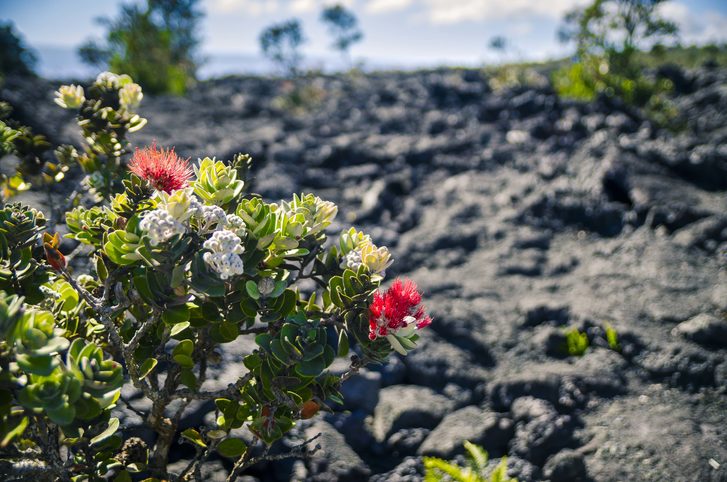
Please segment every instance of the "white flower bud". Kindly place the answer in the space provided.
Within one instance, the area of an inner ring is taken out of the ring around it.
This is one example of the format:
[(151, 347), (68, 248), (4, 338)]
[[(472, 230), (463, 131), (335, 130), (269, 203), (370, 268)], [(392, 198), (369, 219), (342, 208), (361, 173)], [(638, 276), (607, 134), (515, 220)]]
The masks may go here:
[(182, 224), (171, 216), (168, 212), (162, 209), (156, 209), (145, 214), (139, 225), (140, 229), (148, 235), (151, 246), (156, 246), (166, 241), (176, 235), (184, 234), (186, 230)]
[(84, 89), (80, 86), (72, 84), (73, 85), (62, 85), (56, 93), (55, 92), (56, 98), (54, 100), (56, 104), (63, 108), (72, 109), (76, 109), (80, 107), (85, 100)]
[(119, 91), (119, 96), (120, 104), (128, 109), (132, 109), (138, 106), (141, 101), (143, 97), (142, 89), (138, 84), (134, 83), (128, 83), (122, 87)]
[(221, 279), (225, 280), (244, 272), (244, 266), (242, 260), (239, 255), (243, 253), (244, 249), (241, 244), (241, 239), (235, 233), (225, 230), (219, 230), (214, 232), (210, 238), (204, 242), (203, 248), (210, 250), (203, 255), (204, 262), (213, 270), (218, 273)]

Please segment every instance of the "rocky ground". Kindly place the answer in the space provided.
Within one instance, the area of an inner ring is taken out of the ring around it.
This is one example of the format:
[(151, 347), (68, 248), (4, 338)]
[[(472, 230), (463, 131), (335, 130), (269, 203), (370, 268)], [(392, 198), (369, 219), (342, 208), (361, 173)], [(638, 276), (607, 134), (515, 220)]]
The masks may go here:
[[(249, 475), (264, 480), (357, 481), (421, 481), (421, 456), (457, 457), (466, 438), (485, 447), (495, 460), (506, 454), (511, 475), (526, 481), (727, 481), (727, 171), (727, 71), (707, 68), (691, 73), (667, 67), (660, 72), (674, 81), (678, 94), (674, 100), (692, 129), (676, 132), (659, 129), (629, 109), (607, 101), (585, 104), (560, 101), (546, 85), (492, 92), (482, 72), (457, 70), (320, 78), (308, 81), (307, 93), (318, 100), (300, 109), (291, 109), (287, 83), (256, 78), (228, 78), (202, 83), (184, 98), (146, 97), (141, 108), (150, 124), (132, 138), (138, 146), (155, 140), (193, 158), (208, 155), (226, 159), (237, 152), (250, 152), (257, 161), (253, 189), (272, 201), (308, 189), (340, 204), (339, 228), (352, 224), (371, 232), (377, 244), (389, 245), (396, 259), (389, 276), (406, 275), (419, 283), (434, 321), (415, 353), (361, 373), (345, 386), (347, 406), (299, 427), (287, 443), (320, 432), (322, 449), (313, 458), (258, 467)], [(74, 139), (75, 129), (68, 116), (50, 103), (52, 84), (9, 83), (0, 93), (16, 105), (27, 122), (53, 126), (46, 131), (58, 140)], [(592, 344), (583, 356), (569, 356), (562, 350), (568, 326), (587, 332)], [(249, 346), (231, 345), (213, 383), (223, 386), (237, 376), (232, 368)], [(605, 327), (616, 329), (619, 347), (608, 347)], [(184, 423), (199, 423), (206, 407), (199, 407)], [(140, 422), (129, 411), (123, 421), (130, 430)], [(208, 475), (211, 480), (226, 461), (216, 461)]]

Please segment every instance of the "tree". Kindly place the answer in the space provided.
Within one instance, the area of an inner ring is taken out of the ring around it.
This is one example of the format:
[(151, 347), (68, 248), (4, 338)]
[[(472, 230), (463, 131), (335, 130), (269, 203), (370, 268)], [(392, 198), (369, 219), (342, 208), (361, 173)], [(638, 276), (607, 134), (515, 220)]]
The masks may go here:
[(640, 48), (650, 47), (658, 41), (677, 35), (677, 25), (659, 16), (658, 7), (669, 0), (595, 0), (589, 6), (571, 11), (565, 17), (565, 23), (558, 33), (562, 42), (576, 42), (576, 57), (596, 56), (603, 57), (609, 62), (609, 68), (624, 71), (633, 69), (633, 54)]
[(657, 8), (668, 0), (595, 0), (590, 5), (570, 12), (565, 16), (565, 22), (558, 35), (562, 42), (576, 42), (575, 63), (556, 72), (554, 78), (556, 88), (562, 95), (589, 100), (601, 92), (622, 98), (628, 103), (640, 106), (657, 103), (662, 104), (657, 94), (669, 89), (663, 83), (651, 81), (644, 76), (640, 67), (635, 60), (635, 53), (644, 48), (648, 48), (667, 38), (674, 37), (678, 31), (676, 25), (660, 16)]
[(492, 37), (489, 42), (489, 48), (494, 51), (498, 53), (502, 62), (505, 58), (505, 54), (509, 47), (509, 42), (504, 36), (498, 35)]
[(271, 25), (262, 31), (259, 37), (260, 46), (263, 54), (278, 66), (282, 72), (290, 76), (297, 75), (302, 56), (299, 50), (300, 46), (305, 42), (301, 22), (297, 19), (291, 19), (281, 23)]
[(183, 93), (196, 76), (198, 38), (197, 27), (202, 15), (196, 8), (197, 0), (148, 0), (146, 6), (136, 5), (123, 5), (117, 19), (102, 18), (98, 20), (108, 31), (105, 44), (90, 40), (80, 47), (78, 52), (83, 61), (95, 67), (107, 67), (117, 73), (126, 73), (136, 78), (145, 89), (152, 92)]
[(15, 31), (14, 26), (12, 22), (0, 22), (0, 76), (9, 74), (26, 75), (34, 75), (33, 69), (37, 60), (36, 55), (26, 47), (25, 43)]
[(327, 27), (329, 32), (333, 38), (332, 47), (340, 52), (344, 58), (350, 63), (349, 55), (348, 51), (352, 44), (362, 41), (363, 34), (359, 28), (357, 19), (353, 12), (338, 4), (324, 8), (321, 14), (321, 20)]

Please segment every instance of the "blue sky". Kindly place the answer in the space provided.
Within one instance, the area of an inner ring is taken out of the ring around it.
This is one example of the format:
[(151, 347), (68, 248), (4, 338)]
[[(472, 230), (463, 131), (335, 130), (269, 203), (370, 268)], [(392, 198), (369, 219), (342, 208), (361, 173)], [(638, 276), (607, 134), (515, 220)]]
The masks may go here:
[[(583, 0), (343, 0), (357, 15), (365, 35), (363, 41), (352, 49), (353, 57), (382, 65), (397, 66), (422, 66), (440, 64), (474, 65), (499, 59), (498, 55), (487, 48), (488, 40), (495, 35), (505, 35), (513, 46), (507, 59), (541, 59), (561, 55), (567, 50), (556, 40), (556, 31), (564, 12), (575, 6), (583, 4)], [(204, 0), (200, 3), (207, 14), (202, 25), (203, 53), (213, 57), (219, 54), (235, 54), (256, 55), (258, 51), (257, 37), (261, 29), (273, 22), (295, 17), (302, 19), (308, 40), (304, 50), (309, 57), (323, 59), (328, 56), (328, 38), (318, 19), (321, 6), (331, 2), (324, 0)], [(102, 30), (93, 20), (100, 16), (114, 16), (121, 0), (0, 0), (0, 17), (12, 20), (30, 45), (44, 50), (43, 60), (47, 60), (49, 47), (69, 50), (88, 38), (102, 35)], [(685, 42), (727, 41), (727, 2), (720, 0), (679, 0), (666, 3), (664, 14), (678, 22)]]

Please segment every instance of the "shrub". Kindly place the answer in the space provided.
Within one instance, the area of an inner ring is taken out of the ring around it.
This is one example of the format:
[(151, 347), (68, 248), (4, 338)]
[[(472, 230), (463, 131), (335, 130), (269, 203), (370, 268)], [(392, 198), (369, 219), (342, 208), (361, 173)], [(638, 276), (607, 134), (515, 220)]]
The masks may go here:
[(269, 26), (260, 33), (259, 40), (262, 53), (276, 65), (283, 74), (291, 77), (296, 75), (299, 71), (302, 56), (299, 50), (305, 39), (300, 21), (296, 19), (292, 19), (287, 21)]
[(123, 5), (119, 17), (115, 19), (104, 18), (99, 20), (108, 30), (105, 42), (87, 41), (79, 50), (79, 55), (84, 62), (97, 67), (108, 67), (112, 72), (131, 74), (148, 92), (182, 94), (194, 82), (197, 66), (196, 49), (199, 43), (198, 25), (201, 14), (196, 8), (196, 0), (173, 1), (169, 0), (148, 0), (146, 6), (136, 5)]
[(512, 479), (507, 476), (507, 460), (504, 456), (501, 461), (491, 473), (487, 477), (488, 454), (484, 449), (468, 441), (464, 441), (464, 446), (467, 452), (468, 467), (462, 467), (453, 462), (449, 462), (435, 457), (424, 457), (423, 459), (425, 470), (425, 482), (447, 482), (451, 481), (458, 482), (517, 482), (517, 479)]
[(62, 180), (68, 167), (56, 158), (62, 157), (70, 146), (61, 146), (53, 152), (52, 146), (44, 136), (34, 134), (31, 129), (18, 123), (11, 118), (12, 109), (9, 104), (0, 101), (0, 157), (10, 154), (16, 156), (19, 160), (14, 172), (10, 171), (0, 173), (0, 208), (7, 199), (30, 188), (32, 184), (48, 185)]
[[(215, 454), (235, 460), (230, 479), (267, 456), (269, 448), (300, 420), (311, 417), (328, 404), (341, 402), (340, 385), (367, 363), (382, 361), (394, 350), (403, 355), (415, 347), (418, 330), (431, 323), (421, 304), (421, 296), (412, 280), (395, 280), (386, 291), (379, 288), (392, 261), (389, 250), (375, 245), (369, 235), (350, 227), (330, 243), (326, 233), (337, 213), (337, 206), (310, 194), (293, 195), (291, 200), (271, 204), (245, 191), (252, 158), (240, 153), (230, 163), (206, 157), (194, 166), (171, 150), (153, 146), (136, 150), (129, 163), (118, 131), (128, 132), (132, 117), (128, 107), (142, 98), (130, 79), (103, 73), (86, 93), (73, 86), (60, 87), (57, 103), (79, 111), (79, 125), (91, 142), (77, 158), (83, 167), (123, 175), (122, 183), (102, 183), (103, 192), (88, 184), (95, 206), (80, 205), (65, 214), (68, 236), (81, 243), (91, 262), (76, 274), (59, 248), (60, 235), (48, 233), (44, 215), (14, 202), (0, 208), (0, 444), (13, 467), (60, 480), (129, 480), (137, 474), (162, 479), (200, 477), (200, 466)], [(150, 410), (138, 413), (157, 436), (152, 445), (127, 434), (115, 414), (124, 385), (133, 386), (149, 401)], [(222, 346), (244, 336), (253, 337), (256, 348), (229, 369), (239, 373), (236, 382), (215, 391), (208, 387), (209, 367), (220, 360)], [(180, 420), (193, 401), (213, 402), (215, 423), (180, 430)], [(169, 453), (176, 439), (192, 446), (196, 454), (186, 467), (173, 474), (167, 467)], [(350, 357), (350, 369), (339, 375), (327, 370), (336, 357)], [(106, 160), (104, 143), (115, 137), (115, 157)], [(304, 443), (288, 455), (305, 454)], [(103, 123), (95, 115), (99, 109), (106, 113)]]
[(675, 36), (677, 31), (676, 25), (659, 17), (658, 7), (667, 0), (595, 0), (589, 6), (569, 12), (565, 18), (565, 24), (560, 33), (561, 40), (576, 43), (575, 62), (554, 72), (553, 79), (556, 90), (561, 96), (590, 101), (599, 93), (620, 98), (629, 104), (655, 111), (662, 111), (667, 107), (661, 97), (672, 88), (670, 83), (663, 80), (653, 80), (644, 76), (642, 66), (635, 60), (639, 49), (666, 38)]
[(0, 22), (0, 78), (7, 75), (34, 75), (34, 68), (37, 61), (36, 55), (28, 48), (20, 37), (15, 31), (13, 23), (9, 22)]

